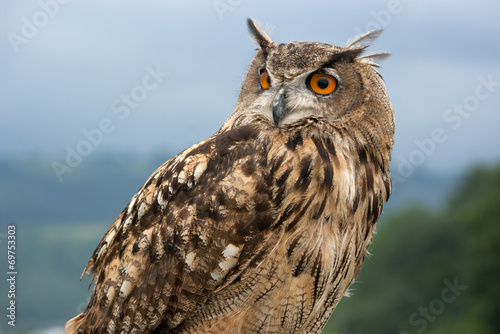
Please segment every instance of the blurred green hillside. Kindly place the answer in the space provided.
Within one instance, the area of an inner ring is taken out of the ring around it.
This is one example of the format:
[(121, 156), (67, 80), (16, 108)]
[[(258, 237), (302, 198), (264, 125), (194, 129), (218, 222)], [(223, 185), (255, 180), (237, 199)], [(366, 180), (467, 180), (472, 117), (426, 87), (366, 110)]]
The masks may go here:
[[(324, 332), (348, 334), (365, 333), (500, 333), (500, 287), (496, 283), (500, 273), (500, 165), (477, 168), (458, 178), (445, 179), (430, 175), (416, 173), (403, 184), (398, 184), (380, 223), (367, 260), (358, 280), (351, 288), (351, 297), (342, 300)], [(17, 260), (18, 265), (17, 300), (17, 325), (14, 332), (4, 321), (0, 322), (0, 333), (36, 333), (41, 329), (53, 326), (63, 327), (65, 321), (82, 311), (89, 297), (87, 276), (80, 284), (78, 280), (86, 263), (107, 228), (150, 174), (168, 157), (100, 157), (84, 162), (60, 184), (45, 161), (0, 161), (1, 182), (0, 197), (1, 236), (5, 236), (7, 224), (15, 223), (17, 227)], [(5, 255), (0, 260), (0, 268), (6, 268)], [(1, 284), (0, 295), (6, 295), (5, 284)], [(0, 307), (5, 309), (6, 298), (1, 297)], [(0, 238), (0, 245), (4, 249), (5, 238)]]

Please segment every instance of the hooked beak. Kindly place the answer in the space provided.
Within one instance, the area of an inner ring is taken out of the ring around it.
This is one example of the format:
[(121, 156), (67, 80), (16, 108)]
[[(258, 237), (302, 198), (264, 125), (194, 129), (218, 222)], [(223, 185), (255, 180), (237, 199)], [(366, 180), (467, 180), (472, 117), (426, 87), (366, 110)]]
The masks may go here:
[(280, 88), (277, 93), (273, 101), (272, 109), (273, 117), (274, 122), (276, 126), (278, 126), (281, 120), (287, 113), (285, 102), (285, 88)]

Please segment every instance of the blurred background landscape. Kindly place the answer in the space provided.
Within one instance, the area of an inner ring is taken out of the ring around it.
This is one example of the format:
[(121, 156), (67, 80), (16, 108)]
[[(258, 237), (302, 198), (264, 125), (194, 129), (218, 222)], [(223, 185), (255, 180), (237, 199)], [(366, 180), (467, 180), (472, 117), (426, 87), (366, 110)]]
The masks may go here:
[(78, 281), (89, 258), (105, 231), (152, 172), (171, 156), (214, 133), (233, 110), (242, 78), (255, 50), (246, 29), (246, 16), (277, 27), (271, 35), (274, 41), (307, 40), (343, 45), (352, 36), (371, 29), (385, 29), (370, 51), (390, 51), (393, 55), (382, 63), (381, 70), (396, 113), (396, 139), (391, 170), (394, 192), (383, 213), (367, 260), (358, 281), (352, 286), (351, 297), (342, 300), (323, 333), (500, 333), (500, 263), (500, 41), (500, 2), (483, 0), (473, 2), (389, 0), (360, 3), (234, 1), (174, 2), (29, 1), (1, 3), (0, 26), (0, 119), (0, 269), (3, 273), (0, 285), (0, 308), (7, 314), (7, 226), (15, 223), (17, 232), (16, 328), (10, 327), (4, 314), (0, 317), (0, 333), (60, 334), (66, 321), (83, 310), (89, 300), (88, 277)]

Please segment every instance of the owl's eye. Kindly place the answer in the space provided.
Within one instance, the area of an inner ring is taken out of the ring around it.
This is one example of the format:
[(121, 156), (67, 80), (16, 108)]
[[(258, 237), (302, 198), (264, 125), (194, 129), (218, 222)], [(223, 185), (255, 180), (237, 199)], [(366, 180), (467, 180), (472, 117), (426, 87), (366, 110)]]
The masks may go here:
[(268, 70), (263, 69), (261, 72), (260, 77), (260, 82), (262, 89), (266, 90), (269, 89), (270, 85), (270, 80), (269, 75), (267, 71)]
[(333, 76), (323, 73), (313, 73), (308, 79), (308, 84), (311, 89), (316, 93), (322, 95), (327, 95), (331, 93), (336, 89), (337, 85), (337, 80)]

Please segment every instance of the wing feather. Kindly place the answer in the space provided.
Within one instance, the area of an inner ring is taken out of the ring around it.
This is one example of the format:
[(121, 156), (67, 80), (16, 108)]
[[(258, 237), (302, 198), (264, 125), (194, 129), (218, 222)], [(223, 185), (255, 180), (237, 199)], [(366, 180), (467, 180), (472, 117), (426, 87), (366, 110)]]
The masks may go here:
[(93, 295), (88, 307), (78, 318), (78, 327), (84, 332), (106, 327), (112, 332), (128, 331), (135, 329), (141, 332), (149, 332), (161, 323), (168, 328), (176, 327), (193, 311), (197, 304), (203, 304), (213, 291), (226, 285), (235, 279), (262, 250), (271, 233), (269, 228), (276, 219), (276, 211), (272, 204), (271, 181), (267, 164), (267, 144), (258, 138), (258, 132), (251, 126), (244, 126), (209, 138), (174, 157), (156, 170), (111, 226), (96, 249), (84, 271), (95, 283)]

